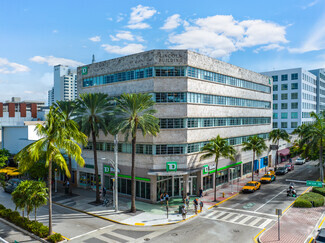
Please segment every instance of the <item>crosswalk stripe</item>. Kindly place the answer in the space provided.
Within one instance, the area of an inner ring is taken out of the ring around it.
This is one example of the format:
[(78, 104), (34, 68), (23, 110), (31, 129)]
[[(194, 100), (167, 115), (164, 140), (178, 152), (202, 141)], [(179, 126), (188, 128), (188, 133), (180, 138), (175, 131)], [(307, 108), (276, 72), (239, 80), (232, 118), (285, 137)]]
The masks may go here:
[(242, 220), (239, 222), (237, 223), (242, 224), (246, 224), (244, 223), (248, 221), (252, 218), (254, 217), (252, 216), (248, 216), (246, 217)]
[(243, 216), (243, 215), (238, 214), (233, 218), (228, 221), (230, 222), (234, 222), (239, 219), (239, 218)]
[(225, 214), (228, 214), (228, 212), (223, 212), (216, 217), (218, 219), (222, 218)]
[(221, 220), (227, 220), (233, 216), (234, 215), (236, 214), (233, 213), (229, 213), (229, 215), (228, 215)]
[(217, 214), (222, 213), (219, 211), (214, 211), (212, 212), (211, 212), (205, 215), (204, 217), (208, 217), (208, 218)]
[(258, 218), (260, 217), (257, 218), (247, 225), (252, 226), (253, 226), (261, 220), (263, 218)]
[(270, 219), (265, 219), (267, 220), (258, 227), (263, 228), (267, 226), (272, 220)]

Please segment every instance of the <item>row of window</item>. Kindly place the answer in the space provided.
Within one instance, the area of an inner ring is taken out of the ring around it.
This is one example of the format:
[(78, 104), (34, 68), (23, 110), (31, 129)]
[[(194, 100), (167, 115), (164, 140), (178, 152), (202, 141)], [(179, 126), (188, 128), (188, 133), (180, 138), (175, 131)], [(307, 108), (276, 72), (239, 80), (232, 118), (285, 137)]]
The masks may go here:
[[(281, 124), (281, 128), (285, 128), (283, 129), (288, 128), (288, 123), (286, 122), (281, 122), (280, 126)], [(291, 122), (291, 128), (293, 128), (293, 129), (298, 127), (298, 122)], [(280, 128), (280, 127), (279, 127), (277, 122), (273, 122), (273, 128)]]
[[(298, 83), (291, 83), (291, 90), (297, 90), (298, 88)], [(288, 90), (288, 84), (281, 84), (281, 90)], [(278, 91), (278, 85), (273, 85), (273, 91)]]
[[(291, 119), (298, 119), (298, 112), (291, 112)], [(281, 119), (288, 119), (288, 113), (284, 112), (285, 113), (281, 113)], [(273, 113), (273, 119), (278, 119), (278, 113)]]
[(316, 85), (316, 80), (313, 78), (303, 73), (302, 75), (303, 77), (302, 76), (303, 80), (304, 80), (314, 85)]
[(224, 117), (222, 118), (161, 118), (160, 121), (160, 127), (161, 129), (184, 128), (190, 128), (207, 127), (230, 126), (249, 125), (268, 124), (272, 121), (270, 117)]
[[(209, 142), (208, 140), (204, 142), (193, 143), (187, 144), (171, 144), (155, 145), (137, 144), (136, 153), (155, 155), (168, 154), (184, 154), (196, 152), (199, 152), (203, 146)], [(241, 144), (245, 141), (251, 136), (255, 136), (253, 135), (238, 137), (226, 138), (226, 139), (230, 145), (237, 145)], [(97, 150), (106, 151), (114, 151), (114, 147), (112, 143), (101, 142), (97, 142)], [(131, 144), (122, 143), (124, 144), (118, 143), (118, 151), (124, 153), (131, 153)], [(255, 134), (267, 140), (268, 136), (268, 133), (261, 134)], [(92, 150), (92, 142), (89, 142), (87, 146), (84, 149)]]
[[(291, 80), (298, 80), (298, 73), (292, 73), (291, 76)], [(288, 81), (288, 74), (284, 74), (282, 75), (281, 76), (281, 81)], [(274, 82), (277, 82), (279, 80), (278, 75), (273, 75), (275, 76), (272, 76)]]
[(180, 76), (185, 77), (189, 77), (221, 83), (262, 92), (270, 93), (271, 89), (269, 86), (256, 83), (212, 72), (192, 67), (186, 67), (151, 67), (140, 69), (133, 70), (117, 73), (88, 78), (83, 79), (83, 87), (86, 87), (100, 85), (111, 83), (133, 80), (151, 77), (160, 77), (171, 76), (175, 77)]
[(310, 112), (302, 112), (302, 118), (310, 118)]
[[(287, 94), (289, 93), (284, 93), (282, 94), (281, 95), (281, 100), (287, 100), (289, 95)], [(298, 93), (291, 93), (291, 99), (298, 99)], [(273, 94), (273, 100), (278, 100), (278, 94)]]
[(302, 95), (303, 99), (312, 101), (316, 101), (316, 96), (306, 93), (303, 92)]
[(302, 109), (311, 109), (316, 110), (316, 104), (307, 103), (303, 102), (302, 105)]
[[(297, 102), (293, 102), (292, 104), (291, 102), (291, 109), (298, 109), (298, 104)], [(288, 109), (288, 103), (281, 103), (281, 109)], [(278, 110), (278, 105), (279, 104), (275, 103), (273, 105), (273, 110)]]
[(192, 93), (176, 92), (174, 93), (155, 93), (153, 98), (156, 103), (173, 103), (178, 102), (189, 103), (212, 104), (219, 105), (234, 106), (249, 107), (271, 109), (271, 102), (263, 101), (248, 99), (239, 98), (224, 96), (212, 95), (197, 93)]
[(313, 87), (307, 84), (303, 83), (302, 82), (303, 90), (305, 90), (311, 92), (316, 93), (316, 87)]

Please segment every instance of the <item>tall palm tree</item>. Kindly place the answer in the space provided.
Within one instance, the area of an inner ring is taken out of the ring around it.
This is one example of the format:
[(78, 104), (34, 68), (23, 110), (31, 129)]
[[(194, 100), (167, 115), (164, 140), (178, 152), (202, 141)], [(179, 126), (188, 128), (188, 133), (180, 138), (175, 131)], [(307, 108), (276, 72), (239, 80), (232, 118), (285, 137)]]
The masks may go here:
[(79, 99), (77, 101), (76, 120), (80, 126), (82, 132), (86, 134), (87, 136), (92, 138), (93, 149), (94, 159), (95, 175), (96, 185), (96, 203), (100, 203), (99, 182), (98, 172), (97, 151), (97, 140), (95, 140), (99, 137), (99, 133), (100, 129), (106, 136), (108, 132), (107, 122), (107, 118), (109, 113), (112, 109), (110, 103), (110, 101), (107, 94), (101, 93), (85, 93), (80, 95)]
[[(214, 156), (215, 157), (214, 161), (216, 166), (215, 171), (215, 178), (217, 178), (217, 176), (218, 162), (220, 157), (228, 158), (234, 161), (235, 159), (236, 150), (232, 146), (228, 144), (227, 140), (222, 138), (218, 135), (217, 137), (211, 140), (211, 141), (201, 148), (201, 152), (205, 153), (200, 158), (200, 160), (210, 158)], [(214, 201), (216, 201), (216, 185), (214, 188)]]
[(131, 136), (132, 142), (132, 153), (131, 182), (131, 212), (136, 212), (135, 201), (135, 197), (136, 193), (135, 188), (135, 159), (136, 147), (137, 133), (138, 129), (141, 130), (143, 137), (147, 134), (155, 136), (160, 132), (159, 123), (159, 119), (154, 116), (156, 110), (152, 108), (155, 103), (152, 99), (152, 96), (148, 94), (140, 94), (122, 94), (120, 98), (116, 99), (116, 106), (114, 110), (114, 116), (111, 123), (111, 129), (113, 134), (117, 134), (119, 132), (125, 134), (125, 139), (128, 140), (128, 137)]
[(277, 147), (276, 153), (275, 168), (277, 167), (278, 161), (278, 152), (279, 142), (281, 139), (285, 141), (290, 142), (289, 135), (284, 129), (273, 129), (269, 134), (269, 139), (272, 140), (272, 143), (276, 143)]
[(48, 167), (48, 178), (49, 210), (49, 234), (52, 235), (52, 188), (51, 184), (52, 180), (52, 166), (54, 162), (62, 170), (63, 170), (68, 177), (70, 177), (70, 173), (63, 155), (61, 151), (71, 155), (77, 162), (79, 164), (84, 164), (84, 160), (81, 156), (81, 148), (73, 140), (67, 139), (67, 132), (62, 123), (57, 111), (54, 107), (51, 107), (44, 124), (36, 124), (36, 130), (40, 139), (22, 149), (15, 157), (15, 161), (19, 161), (19, 169), (23, 172), (27, 171), (27, 170), (41, 159), (45, 160), (45, 166)]
[[(76, 106), (76, 102), (74, 101), (57, 101), (57, 102), (53, 104), (54, 108), (57, 108), (57, 111), (62, 123), (62, 128), (66, 130), (67, 139), (71, 140), (72, 139), (78, 143), (79, 144), (86, 145), (87, 143), (87, 136), (79, 130), (79, 128), (76, 123), (73, 119), (75, 116)], [(68, 158), (69, 162), (68, 167), (71, 175), (72, 171), (72, 161), (71, 156), (72, 155), (68, 154)], [(69, 194), (72, 195), (72, 178), (68, 176), (69, 184)], [(79, 166), (84, 166), (81, 164), (79, 164)]]
[(244, 151), (248, 151), (252, 150), (253, 154), (252, 171), (252, 181), (254, 181), (254, 170), (255, 154), (258, 158), (262, 153), (262, 152), (266, 150), (267, 148), (265, 141), (263, 138), (259, 137), (256, 135), (249, 137), (247, 141), (243, 142), (243, 146), (242, 150)]

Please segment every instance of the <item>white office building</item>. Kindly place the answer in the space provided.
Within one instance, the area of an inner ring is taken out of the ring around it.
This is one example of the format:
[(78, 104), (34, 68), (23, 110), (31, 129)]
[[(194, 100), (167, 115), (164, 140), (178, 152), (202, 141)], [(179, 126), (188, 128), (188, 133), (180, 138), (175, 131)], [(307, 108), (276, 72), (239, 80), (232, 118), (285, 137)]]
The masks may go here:
[(317, 113), (318, 113), (325, 110), (325, 69), (316, 69), (314, 70), (309, 70), (309, 72), (314, 73), (312, 74), (316, 75), (317, 91), (317, 108), (316, 106)]
[(316, 76), (310, 72), (301, 68), (296, 68), (292, 69), (278, 70), (261, 73), (273, 78), (273, 128), (279, 128), (284, 129), (289, 133), (302, 124), (311, 122), (310, 113), (312, 111), (316, 112)]

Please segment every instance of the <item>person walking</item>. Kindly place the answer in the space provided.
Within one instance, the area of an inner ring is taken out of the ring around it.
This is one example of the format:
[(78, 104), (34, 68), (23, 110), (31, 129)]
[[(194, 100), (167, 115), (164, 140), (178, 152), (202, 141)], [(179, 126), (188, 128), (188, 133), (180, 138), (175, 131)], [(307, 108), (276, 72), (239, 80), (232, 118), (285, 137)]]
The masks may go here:
[(195, 214), (197, 214), (198, 203), (197, 199), (194, 199), (193, 201)]
[(167, 193), (166, 192), (165, 197), (166, 204), (168, 207), (169, 198), (169, 194)]
[(203, 196), (203, 189), (201, 187), (199, 190), (199, 197), (202, 198)]
[(189, 204), (190, 202), (188, 197), (186, 197), (185, 202), (187, 207), (187, 211), (189, 208)]
[(182, 217), (184, 221), (186, 218), (186, 214), (187, 212), (184, 205), (182, 208)]
[(106, 194), (106, 189), (107, 188), (103, 187), (102, 192), (103, 198), (105, 198)]
[(204, 205), (202, 200), (201, 199), (199, 206), (200, 204), (200, 211), (202, 214), (203, 206)]

